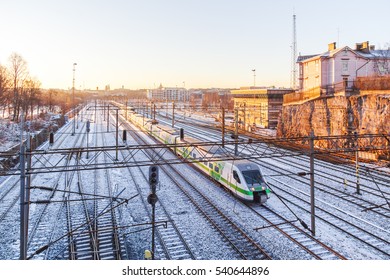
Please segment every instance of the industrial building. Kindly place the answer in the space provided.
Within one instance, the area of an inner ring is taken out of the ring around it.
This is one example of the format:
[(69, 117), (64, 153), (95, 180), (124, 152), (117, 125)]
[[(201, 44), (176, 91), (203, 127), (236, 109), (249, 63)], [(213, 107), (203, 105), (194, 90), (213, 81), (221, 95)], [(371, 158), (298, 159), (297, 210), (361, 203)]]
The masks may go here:
[(247, 130), (251, 130), (254, 128), (269, 128), (273, 129), (277, 127), (279, 114), (281, 111), (283, 103), (283, 95), (294, 91), (293, 89), (279, 88), (246, 87), (243, 87), (238, 90), (231, 90), (231, 93), (234, 99), (234, 108), (238, 110), (238, 122), (241, 128)]

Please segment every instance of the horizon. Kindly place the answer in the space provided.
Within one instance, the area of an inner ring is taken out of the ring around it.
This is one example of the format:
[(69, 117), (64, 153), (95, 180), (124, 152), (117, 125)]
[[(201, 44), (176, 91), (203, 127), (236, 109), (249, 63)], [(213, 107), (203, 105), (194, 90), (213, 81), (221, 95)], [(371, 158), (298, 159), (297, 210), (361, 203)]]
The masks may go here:
[[(371, 7), (359, 0), (352, 4), (333, 0), (327, 1), (315, 11), (301, 0), (291, 2), (283, 0), (271, 2), (245, 0), (240, 2), (219, 0), (209, 1), (159, 1), (155, 0), (139, 1), (114, 0), (109, 2), (78, 1), (37, 1), (15, 0), (1, 3), (3, 13), (0, 22), (5, 27), (0, 57), (0, 64), (8, 67), (8, 57), (14, 52), (19, 54), (26, 60), (31, 76), (36, 77), (42, 84), (42, 88), (70, 89), (72, 85), (72, 65), (76, 62), (75, 83), (76, 90), (103, 88), (107, 85), (116, 89), (124, 88), (133, 90), (157, 88), (160, 83), (167, 87), (204, 88), (236, 88), (252, 86), (279, 87), (289, 88), (292, 58), (293, 13), (297, 18), (297, 53), (308, 54), (326, 52), (328, 43), (337, 42), (337, 47), (347, 46), (354, 47), (355, 43), (366, 41), (380, 49), (387, 46), (390, 41), (386, 29), (376, 27), (389, 25), (386, 6), (390, 9), (390, 3), (381, 0)], [(256, 75), (254, 82), (253, 68)], [(366, 9), (359, 8), (364, 4)]]

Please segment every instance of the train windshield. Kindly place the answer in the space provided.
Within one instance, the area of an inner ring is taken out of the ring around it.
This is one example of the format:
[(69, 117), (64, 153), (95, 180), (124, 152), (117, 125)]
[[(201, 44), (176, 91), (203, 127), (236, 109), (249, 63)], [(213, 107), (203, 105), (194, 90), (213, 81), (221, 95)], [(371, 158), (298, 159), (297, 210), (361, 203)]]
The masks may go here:
[(247, 184), (250, 185), (258, 184), (262, 185), (264, 182), (264, 180), (259, 170), (250, 170), (248, 171), (242, 171), (242, 173), (244, 177)]

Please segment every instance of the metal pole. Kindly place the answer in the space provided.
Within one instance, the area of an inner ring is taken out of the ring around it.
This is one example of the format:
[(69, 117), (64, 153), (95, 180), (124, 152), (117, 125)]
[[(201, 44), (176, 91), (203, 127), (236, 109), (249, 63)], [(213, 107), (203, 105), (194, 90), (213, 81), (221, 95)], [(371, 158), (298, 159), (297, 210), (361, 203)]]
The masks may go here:
[(244, 123), (243, 128), (245, 132), (246, 130), (246, 103), (244, 103), (244, 118), (243, 125)]
[(103, 121), (105, 121), (105, 109), (106, 111), (105, 107), (105, 103), (103, 100)]
[(87, 144), (87, 151), (86, 158), (88, 159), (89, 156), (88, 151), (88, 145), (89, 139), (88, 135), (89, 137), (89, 133), (87, 130), (87, 138), (86, 142), (87, 140), (86, 146)]
[(109, 118), (109, 109), (110, 105), (108, 102), (107, 109), (107, 132), (109, 132), (109, 121), (110, 123)]
[(72, 136), (76, 135), (75, 134), (75, 92), (74, 94), (75, 85), (74, 87), (75, 81), (75, 67), (77, 64), (78, 63), (73, 63), (73, 74), (72, 91), (72, 99), (73, 107), (72, 105), (73, 109), (73, 127)]
[(315, 191), (314, 182), (314, 134), (312, 130), (310, 137), (310, 190), (311, 210), (311, 231), (313, 236), (315, 236), (315, 196), (314, 189)]
[(125, 118), (127, 121), (127, 116), (128, 104), (127, 100), (126, 99), (125, 106)]
[(76, 123), (76, 127), (78, 130), (78, 119), (79, 109), (80, 108), (76, 107), (76, 114), (75, 119)]
[(174, 126), (174, 120), (175, 116), (174, 115), (175, 108), (175, 104), (176, 103), (172, 102), (172, 129)]
[(119, 128), (118, 121), (119, 123), (118, 116), (118, 109), (116, 109), (116, 162), (118, 159), (118, 148), (119, 134), (118, 136), (119, 132)]
[(19, 259), (21, 260), (25, 260), (26, 259), (27, 251), (26, 247), (27, 243), (25, 237), (26, 239), (25, 210), (25, 197), (26, 199), (25, 192), (25, 148), (24, 144), (21, 143), (20, 152), (20, 169), (21, 173), (20, 178), (20, 255)]
[[(152, 260), (156, 259), (155, 258), (155, 203), (152, 203)], [(155, 190), (151, 193), (155, 194)]]
[(225, 110), (222, 106), (222, 148), (226, 147), (225, 146)]
[[(24, 215), (25, 221), (25, 226), (26, 230), (25, 233), (25, 243), (27, 244), (28, 238), (29, 212), (30, 191), (31, 187), (31, 176), (32, 175), (28, 174), (31, 169), (31, 153), (32, 149), (31, 142), (31, 138), (30, 133), (28, 133), (27, 144), (26, 162), (27, 164), (26, 173), (27, 171), (26, 180), (26, 186), (25, 192), (26, 194), (24, 211), (25, 209), (25, 217)], [(27, 250), (27, 245), (26, 246), (26, 252)]]
[(355, 159), (356, 163), (356, 192), (359, 196), (361, 194), (360, 190), (360, 186), (359, 169), (358, 152), (358, 147), (356, 147), (356, 153), (355, 151), (356, 157), (356, 161)]
[(236, 108), (235, 111), (235, 131), (234, 135), (235, 141), (235, 156), (239, 155), (238, 154), (238, 108)]

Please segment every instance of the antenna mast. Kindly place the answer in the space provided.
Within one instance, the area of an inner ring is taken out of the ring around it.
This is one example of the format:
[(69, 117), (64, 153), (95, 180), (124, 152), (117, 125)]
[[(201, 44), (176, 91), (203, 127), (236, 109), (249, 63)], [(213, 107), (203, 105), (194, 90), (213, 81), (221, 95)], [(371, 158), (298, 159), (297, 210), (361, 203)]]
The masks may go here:
[(297, 47), (296, 28), (296, 17), (295, 12), (294, 10), (293, 17), (293, 34), (292, 43), (291, 50), (292, 48), (291, 67), (291, 82), (290, 80), (291, 87), (292, 89), (296, 89), (297, 75), (297, 63), (296, 65), (297, 57)]

